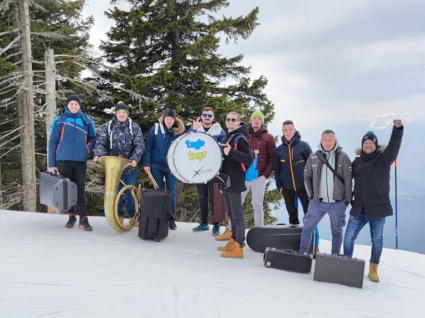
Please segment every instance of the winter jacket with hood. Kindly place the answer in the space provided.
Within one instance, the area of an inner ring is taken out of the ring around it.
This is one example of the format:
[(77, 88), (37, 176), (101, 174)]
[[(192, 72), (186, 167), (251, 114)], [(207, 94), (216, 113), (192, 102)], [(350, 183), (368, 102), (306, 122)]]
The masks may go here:
[(397, 158), (400, 149), (404, 128), (403, 125), (399, 128), (394, 127), (389, 143), (387, 147), (379, 146), (374, 153), (370, 154), (363, 153), (361, 148), (356, 149), (356, 153), (360, 157), (356, 157), (352, 164), (353, 168), (354, 182), (354, 199), (352, 203), (351, 215), (358, 217), (363, 208), (367, 219), (381, 218), (393, 215), (393, 211), (389, 195), (390, 191), (390, 172), (391, 166)]
[(149, 167), (161, 170), (162, 171), (170, 171), (167, 160), (167, 154), (172, 142), (182, 134), (185, 130), (184, 124), (180, 119), (176, 118), (174, 125), (172, 129), (168, 129), (163, 123), (163, 117), (160, 117), (159, 120), (160, 125), (163, 125), (165, 134), (163, 135), (160, 128), (155, 136), (155, 126), (152, 127), (149, 132), (146, 141), (146, 150), (144, 155), (143, 160), (144, 167)]
[(71, 112), (65, 107), (60, 116), (54, 119), (51, 128), (49, 143), (49, 148), (48, 163), (49, 167), (56, 167), (56, 161), (74, 161), (87, 162), (87, 157), (93, 149), (95, 145), (96, 135), (95, 128), (92, 119), (84, 112), (81, 109), (75, 114)]
[(236, 146), (235, 143), (236, 135), (241, 134), (247, 137), (248, 135), (248, 129), (245, 123), (242, 123), (230, 132), (226, 134), (223, 143), (229, 142), (231, 148), (227, 156), (223, 154), (223, 161), (221, 171), (228, 175), (230, 178), (230, 182), (231, 186), (223, 191), (234, 192), (242, 192), (246, 190), (245, 183), (245, 172), (241, 164), (246, 166), (250, 166), (253, 160), (247, 139), (245, 138), (239, 138)]
[(273, 162), (274, 154), (276, 150), (276, 143), (274, 137), (270, 134), (265, 126), (262, 126), (256, 133), (251, 125), (248, 129), (249, 134), (248, 138), (250, 149), (254, 151), (258, 149), (258, 157), (257, 161), (258, 177), (263, 176), (267, 179), (269, 178), (273, 170)]
[(300, 132), (296, 131), (291, 141), (289, 143), (282, 135), (282, 143), (276, 150), (274, 157), (274, 161), (273, 165), (274, 169), (277, 189), (283, 188), (287, 190), (297, 191), (298, 190), (304, 189), (304, 168), (307, 160), (312, 152), (312, 151), (308, 143), (301, 140)]
[[(128, 118), (123, 122), (120, 121), (114, 116), (111, 123), (109, 121), (102, 126), (101, 131), (96, 141), (95, 156), (115, 156), (131, 160), (135, 160), (138, 164), (140, 162), (145, 150), (143, 134), (140, 126)], [(123, 174), (129, 174), (137, 171), (137, 167), (128, 166), (124, 169)], [(132, 125), (130, 130), (130, 124)]]
[(225, 136), (225, 133), (220, 124), (214, 120), (210, 128), (206, 130), (203, 126), (200, 126), (197, 130), (193, 130), (193, 129), (191, 126), (188, 131), (189, 132), (203, 132), (209, 135), (215, 139), (216, 141), (221, 143), (223, 140)]
[[(325, 202), (331, 203), (344, 200), (347, 204), (351, 201), (352, 191), (352, 167), (350, 158), (348, 156), (337, 143), (331, 151), (327, 152), (323, 149), (321, 144), (319, 142), (319, 150), (312, 154), (311, 154), (306, 163), (304, 177), (306, 191), (309, 199), (313, 199), (318, 203), (320, 198)], [(331, 166), (336, 170), (343, 179), (344, 183), (337, 177), (334, 174), (319, 158), (317, 154), (320, 151), (323, 155), (326, 158)], [(337, 163), (335, 165), (335, 159), (337, 159)]]

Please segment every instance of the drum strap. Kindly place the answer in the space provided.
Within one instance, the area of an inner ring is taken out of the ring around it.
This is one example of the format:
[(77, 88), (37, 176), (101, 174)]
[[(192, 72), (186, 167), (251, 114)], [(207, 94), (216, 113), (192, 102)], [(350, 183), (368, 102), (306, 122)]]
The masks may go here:
[(158, 128), (160, 128), (161, 132), (161, 133), (165, 139), (165, 132), (162, 124), (156, 123), (155, 124), (155, 129), (154, 134), (157, 135), (158, 133)]
[[(113, 120), (110, 120), (108, 123), (108, 133), (110, 141), (110, 149), (114, 148), (113, 147), (113, 142), (112, 133), (113, 135), (111, 128)], [(133, 128), (132, 121), (129, 117), (128, 119), (129, 125), (129, 129), (132, 140), (133, 143)]]

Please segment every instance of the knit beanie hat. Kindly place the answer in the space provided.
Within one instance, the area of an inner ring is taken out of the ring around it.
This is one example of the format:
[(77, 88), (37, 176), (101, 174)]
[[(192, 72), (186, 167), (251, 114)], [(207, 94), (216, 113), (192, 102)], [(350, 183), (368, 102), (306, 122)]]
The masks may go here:
[(76, 101), (80, 106), (81, 108), (81, 101), (78, 95), (69, 95), (66, 102), (66, 107), (67, 107), (70, 101)]
[(167, 107), (164, 111), (163, 116), (164, 120), (166, 117), (171, 117), (175, 119), (176, 119), (176, 110), (174, 106), (171, 106)]
[(377, 149), (378, 147), (378, 140), (376, 136), (373, 132), (374, 131), (369, 131), (363, 136), (362, 141), (362, 148), (364, 143), (367, 140), (369, 140), (373, 141)]
[(261, 118), (262, 122), (263, 125), (264, 123), (264, 116), (261, 111), (257, 111), (253, 112), (250, 118), (250, 122), (252, 122), (252, 121), (255, 116), (259, 116)]
[(119, 101), (117, 105), (115, 107), (115, 112), (118, 112), (120, 110), (124, 110), (128, 113), (129, 113), (129, 109), (127, 105), (124, 102), (120, 101)]

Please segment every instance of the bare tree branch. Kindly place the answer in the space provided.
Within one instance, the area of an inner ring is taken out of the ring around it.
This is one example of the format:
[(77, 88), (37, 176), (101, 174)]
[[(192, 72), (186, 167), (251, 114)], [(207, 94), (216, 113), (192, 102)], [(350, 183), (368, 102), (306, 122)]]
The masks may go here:
[(16, 36), (18, 37), (15, 37), (13, 41), (8, 44), (5, 48), (1, 49), (0, 50), (0, 55), (1, 55), (5, 52), (11, 48), (15, 46), (15, 45), (21, 38), (21, 36)]

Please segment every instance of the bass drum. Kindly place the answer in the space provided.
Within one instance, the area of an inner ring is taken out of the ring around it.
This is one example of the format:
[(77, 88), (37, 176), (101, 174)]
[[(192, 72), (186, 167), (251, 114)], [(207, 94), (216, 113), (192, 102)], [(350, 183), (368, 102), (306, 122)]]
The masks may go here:
[(185, 183), (206, 183), (215, 177), (221, 168), (222, 162), (222, 152), (216, 140), (208, 134), (200, 132), (193, 132), (184, 134), (175, 140), (170, 147), (167, 156), (167, 162), (172, 174), (178, 179)]

